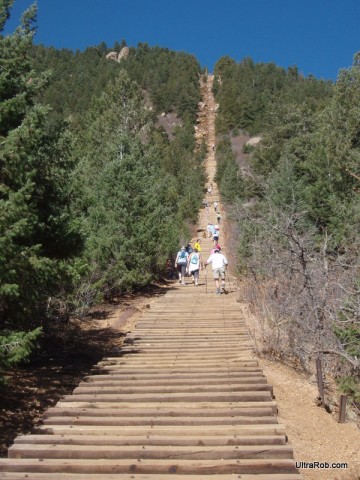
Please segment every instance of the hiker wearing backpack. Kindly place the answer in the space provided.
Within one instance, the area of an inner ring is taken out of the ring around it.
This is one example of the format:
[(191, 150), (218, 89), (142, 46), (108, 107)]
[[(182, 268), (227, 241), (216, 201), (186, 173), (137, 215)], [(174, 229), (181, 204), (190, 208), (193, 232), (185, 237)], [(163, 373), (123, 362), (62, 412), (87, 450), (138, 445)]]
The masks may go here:
[(197, 285), (198, 287), (199, 272), (201, 268), (201, 264), (200, 262), (201, 258), (200, 253), (199, 253), (197, 248), (194, 248), (194, 251), (190, 254), (188, 266), (189, 270), (189, 274), (193, 276), (193, 281), (196, 287)]
[(183, 286), (187, 285), (185, 283), (185, 277), (188, 264), (188, 259), (189, 255), (186, 251), (186, 250), (185, 246), (182, 246), (180, 251), (177, 254), (175, 262), (175, 268), (177, 268), (179, 275), (179, 284), (180, 282)]
[(218, 248), (215, 248), (213, 253), (208, 257), (206, 264), (206, 266), (211, 263), (212, 267), (213, 277), (215, 281), (216, 290), (216, 294), (221, 294), (220, 286), (219, 282), (220, 276), (222, 284), (221, 288), (224, 293), (225, 291), (225, 271), (227, 268), (228, 262), (225, 256), (219, 252)]

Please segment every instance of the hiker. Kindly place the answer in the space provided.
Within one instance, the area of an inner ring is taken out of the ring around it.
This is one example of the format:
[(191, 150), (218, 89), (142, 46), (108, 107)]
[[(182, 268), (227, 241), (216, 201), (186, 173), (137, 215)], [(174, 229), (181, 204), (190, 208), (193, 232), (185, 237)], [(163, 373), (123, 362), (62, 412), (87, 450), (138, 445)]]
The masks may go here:
[(198, 238), (194, 246), (194, 249), (198, 249), (196, 250), (200, 253), (202, 250), (202, 249), (199, 242), (200, 242), (200, 239)]
[(221, 215), (219, 211), (217, 213), (217, 221), (219, 225), (221, 221)]
[(207, 190), (209, 194), (211, 193), (212, 189), (212, 188), (210, 185)]
[(209, 222), (207, 226), (208, 238), (211, 238), (213, 234), (213, 227), (215, 227), (211, 224)]
[[(213, 237), (214, 244), (215, 246), (218, 242), (219, 238), (219, 228), (217, 224), (214, 228)], [(217, 226), (217, 230), (216, 228)]]
[(218, 244), (217, 243), (211, 251), (210, 250), (210, 255), (214, 253), (215, 251), (216, 248), (220, 253), (221, 251), (221, 246)]
[(186, 250), (185, 246), (182, 246), (180, 251), (177, 254), (175, 262), (175, 267), (177, 268), (179, 275), (179, 284), (180, 282), (183, 286), (187, 285), (185, 283), (185, 279), (186, 271), (188, 264), (188, 259), (189, 255), (186, 251)]
[(215, 214), (217, 212), (218, 202), (216, 201), (215, 200), (214, 205), (213, 203)]
[(201, 268), (201, 264), (200, 262), (201, 258), (200, 253), (199, 253), (197, 248), (195, 247), (189, 258), (189, 263), (188, 261), (189, 269), (189, 274), (193, 276), (193, 281), (196, 287), (197, 285), (198, 287), (199, 271)]
[(185, 249), (186, 249), (186, 252), (190, 255), (193, 251), (193, 247), (192, 249), (191, 243), (188, 243)]
[(216, 290), (216, 294), (221, 294), (219, 280), (221, 276), (221, 287), (223, 292), (225, 292), (225, 271), (227, 268), (228, 262), (225, 256), (219, 252), (219, 249), (215, 248), (213, 254), (211, 254), (207, 260), (205, 268), (210, 262), (212, 266), (213, 277), (215, 281)]

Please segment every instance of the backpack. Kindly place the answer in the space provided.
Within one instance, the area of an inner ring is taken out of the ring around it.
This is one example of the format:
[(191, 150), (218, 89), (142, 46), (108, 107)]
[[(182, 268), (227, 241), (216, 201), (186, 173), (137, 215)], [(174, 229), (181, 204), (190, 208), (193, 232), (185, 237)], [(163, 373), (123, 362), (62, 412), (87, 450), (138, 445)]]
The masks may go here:
[(194, 254), (191, 259), (191, 263), (193, 264), (197, 264), (199, 259), (198, 255), (196, 254)]
[(179, 256), (178, 257), (178, 263), (185, 263), (186, 261), (186, 252), (182, 250)]

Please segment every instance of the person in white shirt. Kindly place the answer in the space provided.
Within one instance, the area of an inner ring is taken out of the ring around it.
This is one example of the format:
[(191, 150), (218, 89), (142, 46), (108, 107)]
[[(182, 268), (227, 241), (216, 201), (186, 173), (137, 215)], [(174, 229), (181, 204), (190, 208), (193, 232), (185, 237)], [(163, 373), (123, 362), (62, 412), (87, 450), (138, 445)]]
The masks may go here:
[(189, 267), (189, 272), (193, 277), (193, 281), (196, 287), (197, 286), (198, 286), (199, 275), (199, 271), (201, 268), (201, 258), (200, 253), (199, 253), (197, 248), (194, 248), (194, 251), (190, 254), (189, 258), (188, 269)]
[(219, 280), (221, 276), (222, 284), (222, 291), (226, 292), (225, 291), (225, 271), (227, 268), (228, 262), (225, 256), (219, 252), (219, 251), (215, 246), (214, 252), (209, 257), (206, 262), (206, 266), (211, 263), (212, 267), (213, 277), (215, 281), (216, 289), (216, 294), (221, 294)]

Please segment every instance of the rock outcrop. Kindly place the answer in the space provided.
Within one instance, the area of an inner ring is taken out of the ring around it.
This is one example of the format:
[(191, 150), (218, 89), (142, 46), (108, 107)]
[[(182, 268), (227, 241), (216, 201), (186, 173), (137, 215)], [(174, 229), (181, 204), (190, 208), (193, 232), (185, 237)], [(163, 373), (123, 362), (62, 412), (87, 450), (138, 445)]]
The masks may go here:
[(122, 59), (126, 60), (128, 58), (130, 51), (129, 47), (126, 46), (122, 48), (118, 55), (118, 61), (121, 61)]
[(128, 58), (130, 51), (129, 47), (125, 46), (126, 47), (123, 47), (119, 53), (118, 53), (114, 51), (109, 52), (106, 56), (106, 60), (107, 59), (113, 60), (119, 62), (122, 60), (126, 60)]
[(246, 142), (246, 146), (250, 146), (253, 147), (257, 145), (261, 142), (262, 138), (263, 137), (257, 136), (252, 138)]
[(106, 56), (106, 60), (107, 59), (117, 60), (118, 56), (117, 52), (113, 51), (109, 52)]

